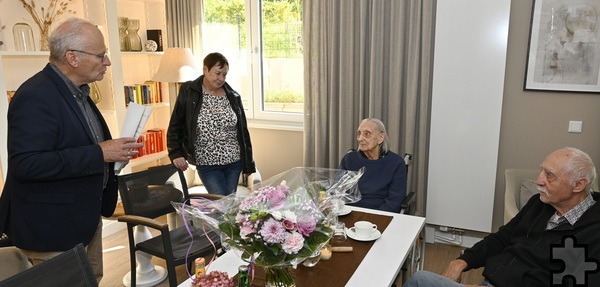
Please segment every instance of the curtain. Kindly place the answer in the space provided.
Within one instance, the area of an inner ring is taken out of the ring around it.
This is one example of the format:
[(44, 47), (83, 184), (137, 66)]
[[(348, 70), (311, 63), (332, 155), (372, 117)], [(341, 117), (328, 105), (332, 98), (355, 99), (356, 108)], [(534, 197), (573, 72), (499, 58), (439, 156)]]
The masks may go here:
[(380, 118), (386, 125), (391, 150), (401, 155), (411, 153), (414, 159), (409, 168), (408, 190), (417, 192), (417, 212), (424, 216), (427, 163), (428, 132), (431, 91), (435, 0), (375, 0), (371, 1), (323, 0), (303, 0), (303, 27), (305, 72), (304, 165), (311, 166), (337, 168), (341, 157), (351, 148), (356, 148), (356, 130), (361, 119), (371, 117)]
[(203, 0), (166, 0), (166, 7), (167, 29), (168, 47), (190, 48), (197, 59), (202, 63), (202, 57), (203, 53), (202, 46), (202, 34), (201, 25), (203, 14)]

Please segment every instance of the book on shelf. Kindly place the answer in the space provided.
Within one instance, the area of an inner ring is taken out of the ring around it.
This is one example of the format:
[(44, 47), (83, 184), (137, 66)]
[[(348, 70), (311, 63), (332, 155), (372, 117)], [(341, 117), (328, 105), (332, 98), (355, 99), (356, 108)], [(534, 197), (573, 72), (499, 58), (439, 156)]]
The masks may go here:
[[(141, 135), (150, 115), (154, 109), (132, 102), (128, 106), (123, 126), (121, 130), (120, 137), (132, 137), (137, 138)], [(118, 173), (127, 164), (124, 162), (115, 162), (115, 171)]]
[(153, 81), (147, 81), (142, 84), (128, 85), (124, 86), (124, 91), (125, 101), (127, 105), (131, 102), (144, 105), (145, 104), (150, 104), (161, 103), (162, 101), (161, 87), (159, 82)]
[(138, 140), (138, 142), (145, 144), (143, 147), (137, 149), (139, 154), (135, 157), (139, 157), (151, 154), (160, 152), (165, 150), (165, 146), (164, 129), (151, 129), (142, 133)]

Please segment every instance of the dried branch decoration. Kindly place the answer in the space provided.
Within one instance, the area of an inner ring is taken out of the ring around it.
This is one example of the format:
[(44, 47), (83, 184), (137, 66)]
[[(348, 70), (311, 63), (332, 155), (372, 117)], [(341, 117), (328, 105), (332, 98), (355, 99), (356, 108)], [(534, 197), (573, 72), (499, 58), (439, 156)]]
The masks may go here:
[(72, 0), (49, 0), (48, 8), (40, 7), (41, 14), (39, 14), (34, 0), (19, 0), (27, 11), (32, 17), (34, 21), (40, 29), (42, 45), (42, 50), (47, 50), (47, 40), (50, 30), (51, 26), (59, 16), (68, 13), (75, 14), (75, 11), (68, 9), (68, 6)]

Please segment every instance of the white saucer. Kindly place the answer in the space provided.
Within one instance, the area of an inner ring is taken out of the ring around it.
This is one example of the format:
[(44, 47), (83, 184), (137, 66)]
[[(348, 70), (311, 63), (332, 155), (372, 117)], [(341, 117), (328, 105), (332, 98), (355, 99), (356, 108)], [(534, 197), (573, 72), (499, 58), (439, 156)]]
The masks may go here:
[(338, 216), (343, 216), (348, 214), (351, 213), (352, 210), (347, 206), (345, 206), (339, 213), (338, 211)]
[(366, 238), (358, 238), (353, 230), (349, 228), (346, 228), (346, 234), (352, 239), (359, 241), (372, 241), (377, 239), (381, 237), (381, 232), (378, 230), (376, 230), (372, 232), (370, 237)]

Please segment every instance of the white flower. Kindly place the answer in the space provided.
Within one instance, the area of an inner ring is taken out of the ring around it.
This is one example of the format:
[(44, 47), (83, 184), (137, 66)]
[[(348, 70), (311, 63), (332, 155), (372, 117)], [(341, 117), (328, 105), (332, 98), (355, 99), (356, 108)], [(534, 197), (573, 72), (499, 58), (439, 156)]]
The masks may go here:
[(295, 223), (297, 222), (297, 217), (295, 213), (289, 210), (285, 210), (283, 214), (283, 217)]
[(282, 215), (281, 211), (277, 210), (278, 211), (273, 211), (271, 214), (274, 219), (280, 221), (283, 217), (283, 213)]

